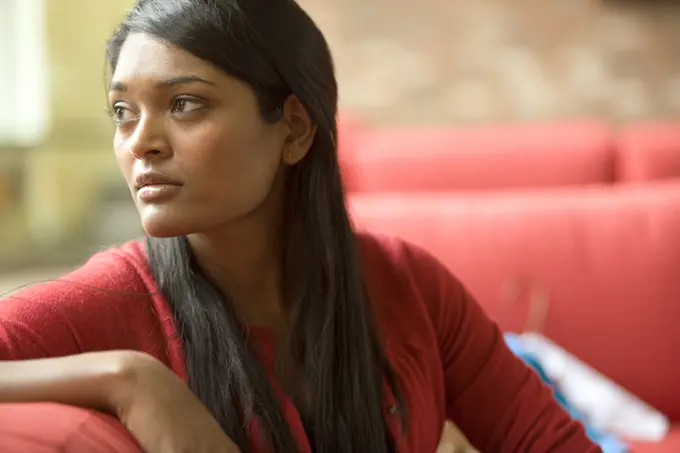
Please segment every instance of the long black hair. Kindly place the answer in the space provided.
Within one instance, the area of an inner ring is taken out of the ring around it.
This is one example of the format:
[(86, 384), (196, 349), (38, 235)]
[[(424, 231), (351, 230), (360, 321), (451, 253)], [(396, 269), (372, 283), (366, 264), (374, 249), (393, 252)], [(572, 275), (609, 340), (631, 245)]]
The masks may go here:
[[(337, 88), (331, 56), (325, 38), (307, 14), (292, 0), (138, 0), (108, 43), (108, 55), (111, 72), (115, 70), (122, 45), (131, 32), (147, 33), (180, 47), (247, 83), (256, 93), (264, 121), (280, 120), (280, 108), (287, 97), (294, 93), (307, 110), (318, 130), (312, 146), (306, 157), (287, 173), (284, 213), (285, 236), (284, 267), (287, 302), (291, 308), (290, 353), (303, 368), (305, 388), (311, 397), (306, 426), (313, 434), (313, 447), (317, 453), (394, 453), (396, 445), (384, 419), (383, 385), (386, 381), (398, 398), (395, 380), (384, 353), (363, 282), (356, 239), (347, 214), (338, 165), (336, 139)], [(247, 330), (235, 311), (230, 295), (219, 291), (196, 267), (187, 238), (147, 238), (149, 261), (160, 289), (174, 311), (184, 348), (189, 385), (244, 453), (250, 451), (245, 427), (248, 420), (257, 417), (268, 445), (277, 453), (295, 453), (298, 449), (268, 379), (247, 340)]]

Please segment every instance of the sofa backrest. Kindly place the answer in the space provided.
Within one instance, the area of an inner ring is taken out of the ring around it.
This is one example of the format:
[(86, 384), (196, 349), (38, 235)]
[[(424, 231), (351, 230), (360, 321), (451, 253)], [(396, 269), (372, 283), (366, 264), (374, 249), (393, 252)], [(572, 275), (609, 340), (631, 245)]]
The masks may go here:
[(346, 186), (354, 192), (489, 190), (530, 187), (551, 187), (613, 182), (615, 175), (614, 133), (607, 124), (599, 121), (578, 121), (580, 122), (514, 124), (491, 126), (428, 128), (389, 128), (364, 131), (360, 139), (352, 142), (352, 155), (341, 157)]
[(624, 182), (642, 182), (661, 179), (675, 178), (680, 179), (680, 120), (659, 121), (634, 123), (622, 128), (617, 141), (618, 179)]
[(399, 236), (430, 251), (467, 285), (490, 315), (507, 331), (522, 331), (530, 315), (532, 292), (538, 302), (547, 301), (547, 310), (539, 326), (545, 335), (673, 419), (680, 420), (680, 362), (677, 358), (680, 342), (680, 183), (657, 184), (554, 190), (538, 190), (527, 193), (503, 193), (492, 195), (431, 194), (387, 195), (354, 194), (350, 199), (349, 208), (357, 228)]

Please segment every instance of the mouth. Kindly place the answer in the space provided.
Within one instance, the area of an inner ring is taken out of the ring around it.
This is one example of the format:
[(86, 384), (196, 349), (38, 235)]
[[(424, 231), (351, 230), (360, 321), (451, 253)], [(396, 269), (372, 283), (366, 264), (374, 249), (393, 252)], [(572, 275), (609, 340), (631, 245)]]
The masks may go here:
[(137, 190), (137, 197), (142, 201), (148, 203), (156, 203), (166, 201), (168, 201), (176, 196), (180, 193), (182, 186), (174, 184), (149, 184), (141, 186)]
[(158, 173), (145, 173), (138, 175), (135, 179), (135, 188), (139, 199), (146, 202), (157, 202), (167, 200), (177, 195), (183, 186), (182, 184), (163, 175)]
[(143, 189), (146, 188), (150, 188), (166, 186), (172, 186), (181, 187), (182, 185), (177, 183), (163, 182), (153, 182), (151, 183), (146, 183), (138, 185), (135, 185), (135, 189), (138, 191)]
[(140, 172), (134, 176), (134, 183), (136, 188), (139, 189), (146, 186), (153, 185), (182, 185), (180, 182), (162, 173), (155, 171), (149, 171)]

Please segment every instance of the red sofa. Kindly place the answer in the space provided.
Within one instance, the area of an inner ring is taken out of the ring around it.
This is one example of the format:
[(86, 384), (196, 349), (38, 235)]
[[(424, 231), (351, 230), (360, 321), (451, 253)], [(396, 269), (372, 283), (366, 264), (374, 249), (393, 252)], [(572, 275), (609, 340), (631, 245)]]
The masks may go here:
[[(352, 193), (349, 205), (357, 227), (399, 236), (420, 245), (432, 252), (466, 283), (492, 317), (506, 330), (521, 331), (529, 320), (547, 336), (666, 415), (675, 424), (664, 442), (634, 445), (633, 453), (680, 452), (680, 363), (674, 358), (680, 339), (680, 231), (680, 123), (667, 121), (627, 125), (618, 130), (599, 121), (466, 128), (361, 131), (352, 142), (353, 150), (344, 152), (346, 185)], [(544, 301), (543, 312), (529, 312), (532, 292)]]
[(467, 191), (494, 190), (511, 188), (551, 187), (606, 183), (611, 183), (616, 179), (615, 150), (615, 136), (612, 129), (602, 121), (578, 121), (559, 123), (479, 126), (456, 129), (450, 128), (402, 129), (389, 128), (370, 130), (363, 129), (354, 122), (340, 130), (340, 143), (346, 143), (340, 152), (346, 187), (351, 192), (434, 191), (448, 190)]
[(91, 410), (50, 403), (35, 403), (9, 404), (0, 404), (0, 452), (7, 453), (144, 453), (137, 442), (119, 421), (111, 416)]
[(388, 128), (372, 129), (362, 126), (356, 117), (342, 117), (339, 130), (339, 155), (348, 192), (373, 192), (486, 191), (505, 189), (562, 187), (621, 182), (629, 183), (680, 177), (680, 121), (663, 120), (634, 123), (615, 128), (607, 122), (596, 120), (475, 126), (471, 127), (407, 128)]
[(668, 121), (650, 121), (631, 124), (622, 129), (617, 140), (617, 179), (621, 181), (640, 183), (653, 180), (675, 178), (680, 177), (680, 121)]
[(635, 187), (601, 188), (462, 196), (458, 194), (358, 194), (352, 197), (350, 208), (357, 227), (401, 237), (431, 251), (465, 283), (487, 311), (507, 331), (522, 331), (528, 316), (530, 293), (535, 292), (547, 299), (547, 311), (539, 326), (544, 334), (674, 420), (680, 421), (680, 363), (675, 358), (680, 336), (680, 182)]

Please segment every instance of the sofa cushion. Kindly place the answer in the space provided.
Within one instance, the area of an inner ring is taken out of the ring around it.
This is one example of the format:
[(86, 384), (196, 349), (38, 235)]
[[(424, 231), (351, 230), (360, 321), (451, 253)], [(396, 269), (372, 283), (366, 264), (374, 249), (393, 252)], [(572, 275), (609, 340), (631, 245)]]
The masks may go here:
[(50, 403), (2, 403), (0, 407), (0, 452), (17, 453), (142, 453), (142, 449), (137, 442), (118, 420), (108, 415), (88, 409)]
[(659, 121), (655, 122), (646, 122), (630, 125), (623, 129), (618, 140), (618, 177), (621, 181), (630, 182), (636, 182), (670, 178), (680, 178), (680, 121)]
[(676, 360), (680, 334), (680, 184), (657, 184), (645, 186), (616, 186), (467, 196), (446, 194), (375, 195), (355, 194), (348, 205), (358, 228), (399, 236), (423, 247), (442, 260), (471, 290), (492, 317), (506, 330), (521, 331), (531, 316), (533, 326), (564, 348), (673, 419), (680, 420), (680, 361)]
[(664, 440), (660, 442), (656, 442), (652, 443), (648, 442), (632, 442), (630, 453), (676, 453), (680, 452), (680, 426), (672, 426), (668, 434)]
[(419, 129), (415, 128), (383, 129), (366, 132), (356, 144), (356, 151), (352, 158), (343, 162), (346, 174), (352, 178), (351, 190), (362, 192), (476, 190), (491, 190), (509, 188), (562, 186), (612, 182), (615, 176), (615, 157), (613, 133), (605, 123), (585, 121), (583, 122), (485, 126), (459, 128)]

